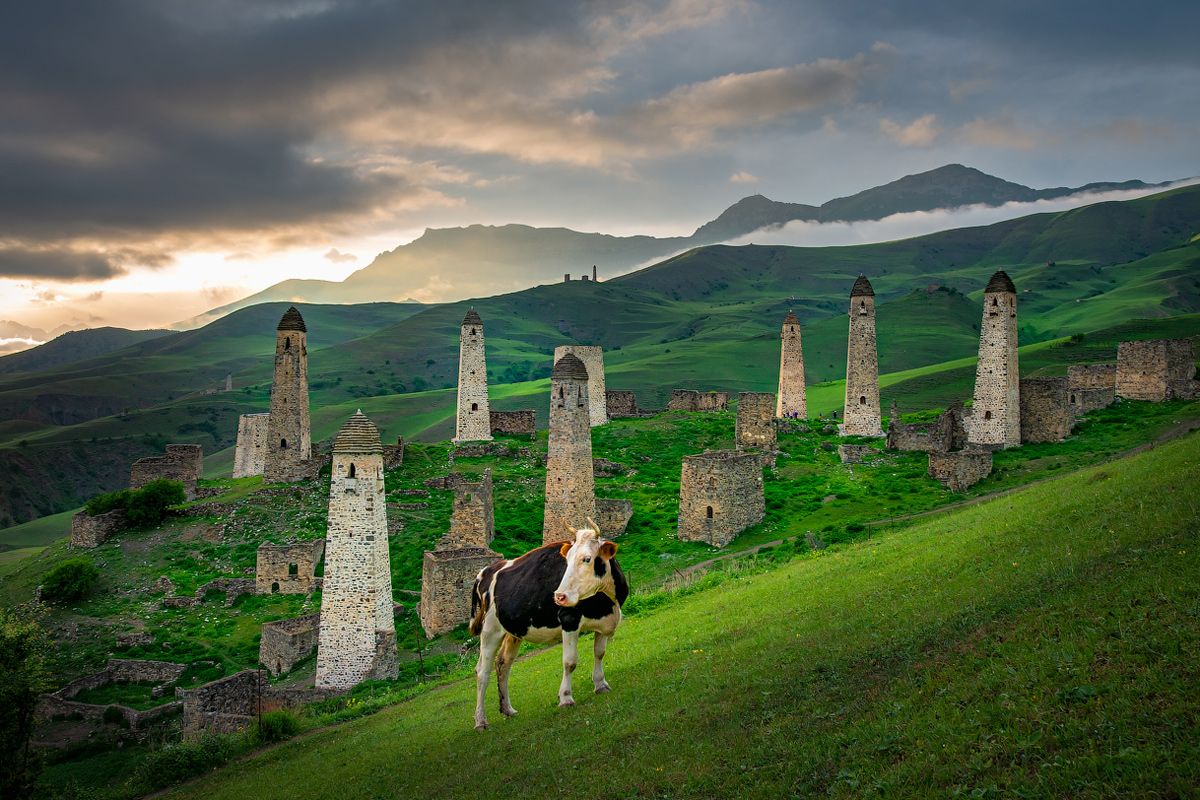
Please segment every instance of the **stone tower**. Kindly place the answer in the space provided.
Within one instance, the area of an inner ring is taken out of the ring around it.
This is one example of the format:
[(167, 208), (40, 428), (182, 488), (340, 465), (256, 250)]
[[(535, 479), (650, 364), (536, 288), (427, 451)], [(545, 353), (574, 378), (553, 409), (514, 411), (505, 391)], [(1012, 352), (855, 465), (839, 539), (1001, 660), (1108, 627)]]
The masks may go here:
[(388, 542), (382, 447), (378, 430), (360, 410), (345, 423), (333, 441), (332, 464), (316, 679), (317, 688), (350, 688), (365, 680), (396, 678), (397, 660)]
[(868, 279), (861, 274), (853, 285), (850, 297), (848, 350), (845, 390), (844, 420), (841, 431), (843, 435), (882, 436), (879, 392), (875, 310), (873, 289)]
[(572, 353), (582, 361), (588, 374), (588, 388), (590, 425), (594, 427), (608, 423), (603, 348), (599, 346), (569, 345), (556, 346), (553, 362), (557, 363), (566, 353)]
[(543, 535), (543, 544), (570, 538), (566, 525), (576, 528), (585, 527), (587, 517), (596, 515), (591, 438), (589, 417), (588, 372), (583, 362), (574, 354), (568, 353), (555, 363), (552, 373)]
[(775, 415), (779, 418), (807, 419), (807, 412), (804, 363), (802, 348), (800, 324), (793, 312), (789, 311), (782, 324), (780, 373)]
[(264, 467), (264, 481), (269, 483), (301, 480), (311, 455), (311, 434), (307, 374), (306, 326), (298, 310), (293, 306), (284, 313), (278, 325)]
[(463, 319), (460, 332), (460, 357), (455, 442), (484, 441), (491, 440), (484, 336), (482, 319), (472, 307)]
[(1017, 315), (1015, 286), (1005, 271), (997, 271), (991, 278), (985, 289), (973, 407), (969, 428), (969, 442), (1001, 448), (1020, 445), (1020, 420)]
[(269, 414), (259, 413), (240, 416), (235, 451), (235, 457), (232, 478), (241, 478), (263, 474), (268, 442)]

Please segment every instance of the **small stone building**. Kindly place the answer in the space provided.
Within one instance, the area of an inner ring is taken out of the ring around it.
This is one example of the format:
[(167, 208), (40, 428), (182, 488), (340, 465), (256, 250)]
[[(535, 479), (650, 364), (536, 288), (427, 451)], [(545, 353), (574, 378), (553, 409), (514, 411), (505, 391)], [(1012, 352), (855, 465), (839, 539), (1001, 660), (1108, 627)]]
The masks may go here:
[(468, 621), (470, 615), (471, 591), (476, 577), (480, 570), (503, 557), (486, 547), (459, 547), (454, 549), (429, 551), (424, 554), (422, 569), (422, 588), (419, 615), (425, 634), (430, 638), (449, 632), (459, 625)]
[(776, 400), (774, 393), (742, 392), (739, 396), (735, 428), (736, 434), (735, 439), (738, 448), (755, 448), (772, 451), (776, 448), (777, 432), (775, 424)]
[(927, 452), (944, 452), (965, 448), (967, 438), (964, 419), (964, 410), (961, 403), (954, 403), (931, 423), (903, 423), (897, 404), (893, 401), (890, 414), (886, 445), (889, 450)]
[(988, 476), (992, 469), (992, 452), (987, 449), (972, 449), (967, 450), (929, 454), (928, 474), (953, 491), (961, 492)]
[(317, 649), (320, 614), (310, 614), (303, 616), (264, 623), (261, 630), (259, 662), (275, 677), (291, 671), (295, 665), (313, 654)]
[(723, 547), (745, 529), (761, 521), (765, 513), (765, 504), (761, 461), (756, 453), (724, 450), (707, 452), (684, 457), (681, 476), (678, 536), (681, 540), (704, 542), (716, 547)]
[(232, 477), (239, 478), (262, 475), (264, 470), (268, 431), (269, 414), (264, 413), (242, 415), (239, 420)]
[(1105, 364), (1075, 365), (1068, 368), (1067, 379), (1069, 396), (1068, 400), (1072, 413), (1077, 416), (1111, 405), (1116, 399), (1116, 378), (1117, 366), (1113, 363)]
[(1074, 421), (1068, 398), (1068, 379), (1064, 377), (1048, 377), (1044, 378), (1025, 378), (1020, 381), (1020, 421), (1021, 439), (1022, 443), (1060, 442), (1069, 436)]
[(536, 433), (536, 412), (532, 409), (523, 409), (508, 411), (490, 411), (490, 431), (493, 436), (497, 434), (534, 437)]
[(318, 588), (316, 570), (325, 551), (325, 540), (319, 539), (283, 545), (262, 544), (258, 547), (255, 585), (257, 594), (309, 594)]
[(465, 316), (460, 327), (460, 355), (456, 423), (454, 442), (487, 441), (491, 439), (490, 417), (483, 322), (479, 314), (472, 307)]
[(188, 499), (195, 499), (197, 483), (202, 473), (203, 465), (203, 455), (201, 446), (193, 444), (170, 444), (166, 446), (164, 455), (148, 457), (137, 460), (131, 467), (130, 476), (130, 487), (134, 489), (140, 488), (157, 479), (168, 479), (178, 481), (184, 485), (185, 493)]
[(729, 392), (710, 391), (706, 392), (688, 389), (672, 389), (667, 408), (669, 410), (691, 411), (695, 412), (704, 411), (723, 411), (728, 410), (729, 402)]
[(554, 353), (555, 364), (567, 353), (572, 353), (582, 361), (587, 371), (588, 377), (589, 418), (591, 427), (605, 424), (608, 420), (606, 400), (606, 393), (603, 348), (599, 346), (571, 345), (557, 346)]
[(636, 396), (635, 392), (626, 390), (606, 390), (605, 397), (606, 401), (607, 415), (610, 419), (621, 418), (639, 417), (642, 413), (637, 406)]
[(1164, 340), (1150, 340), (1121, 342), (1118, 347), (1117, 369), (1115, 384), (1116, 395), (1128, 399), (1158, 402), (1173, 399), (1187, 399), (1197, 396), (1195, 361), (1191, 342), (1186, 339)]
[(308, 477), (312, 469), (311, 423), (309, 406), (306, 325), (299, 311), (293, 305), (283, 314), (277, 327), (273, 377), (267, 425), (268, 429), (263, 472), (265, 483), (298, 482)]
[(124, 509), (117, 509), (106, 513), (94, 516), (88, 515), (86, 511), (81, 511), (72, 516), (71, 535), (71, 547), (76, 548), (93, 548), (98, 546), (110, 537), (123, 530), (127, 523), (127, 516)]

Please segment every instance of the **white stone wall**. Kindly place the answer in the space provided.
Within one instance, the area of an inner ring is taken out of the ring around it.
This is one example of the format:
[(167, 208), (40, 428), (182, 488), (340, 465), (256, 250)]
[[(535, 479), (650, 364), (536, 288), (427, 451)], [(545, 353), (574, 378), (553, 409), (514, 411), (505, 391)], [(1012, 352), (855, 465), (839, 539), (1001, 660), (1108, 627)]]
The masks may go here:
[(241, 415), (239, 421), (232, 478), (239, 478), (262, 475), (264, 471), (268, 431), (269, 415), (264, 413)]
[(804, 361), (803, 357), (800, 324), (789, 320), (783, 324), (781, 336), (781, 356), (779, 386), (776, 405), (776, 418), (807, 419), (807, 409)]
[(875, 308), (873, 296), (860, 295), (851, 297), (844, 413), (842, 435), (882, 436), (878, 373)]
[(455, 442), (487, 441), (491, 439), (484, 333), (482, 324), (463, 324), (460, 333), (460, 359)]
[(588, 383), (580, 380), (552, 380), (544, 515), (543, 544), (571, 538), (565, 524), (577, 528), (585, 526), (587, 517), (595, 517), (594, 479), (590, 427)]
[(1020, 422), (1018, 346), (1016, 295), (1010, 292), (987, 292), (984, 296), (979, 352), (972, 413), (968, 427), (968, 440), (972, 443), (997, 447), (1017, 446), (1021, 443)]
[(555, 348), (554, 363), (558, 362), (567, 352), (576, 355), (584, 364), (588, 373), (589, 420), (592, 427), (602, 425), (608, 422), (605, 375), (604, 369), (603, 348), (599, 346), (563, 345)]
[(308, 391), (306, 337), (305, 331), (281, 330), (277, 332), (277, 343), (268, 424), (267, 447), (264, 460), (264, 478), (266, 482), (282, 482), (298, 480), (303, 471), (303, 464), (311, 458), (311, 429)]

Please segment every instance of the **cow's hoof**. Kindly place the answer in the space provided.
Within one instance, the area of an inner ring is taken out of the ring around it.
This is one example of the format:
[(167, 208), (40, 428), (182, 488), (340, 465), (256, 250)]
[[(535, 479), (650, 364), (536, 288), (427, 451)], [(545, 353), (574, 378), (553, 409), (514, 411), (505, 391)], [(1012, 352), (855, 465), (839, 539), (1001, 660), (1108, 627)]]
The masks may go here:
[(563, 707), (574, 706), (575, 702), (572, 696), (567, 696), (560, 699), (559, 707), (562, 708)]
[(600, 685), (596, 686), (594, 690), (596, 694), (603, 694), (611, 692), (611, 688), (606, 682), (602, 682)]
[(489, 724), (486, 721), (476, 722), (475, 729), (476, 731), (480, 731), (485, 730), (489, 728)]
[(505, 717), (512, 717), (516, 716), (518, 712), (513, 708), (510, 707), (506, 709), (502, 707), (501, 712)]

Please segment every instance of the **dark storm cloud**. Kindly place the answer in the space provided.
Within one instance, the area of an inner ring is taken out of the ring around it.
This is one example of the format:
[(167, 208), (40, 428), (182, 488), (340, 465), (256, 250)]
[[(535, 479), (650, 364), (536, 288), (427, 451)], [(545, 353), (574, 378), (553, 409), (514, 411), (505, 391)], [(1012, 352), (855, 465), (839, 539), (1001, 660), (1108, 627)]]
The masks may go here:
[(126, 270), (109, 257), (96, 253), (81, 253), (58, 249), (34, 250), (23, 248), (0, 248), (0, 277), (66, 281), (83, 281), (98, 280), (118, 276)]

